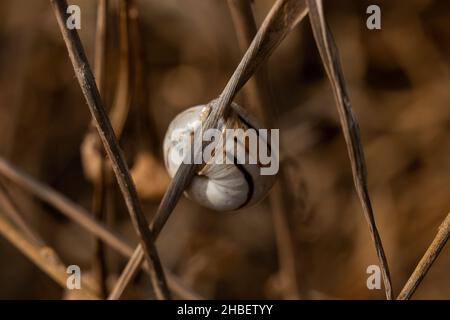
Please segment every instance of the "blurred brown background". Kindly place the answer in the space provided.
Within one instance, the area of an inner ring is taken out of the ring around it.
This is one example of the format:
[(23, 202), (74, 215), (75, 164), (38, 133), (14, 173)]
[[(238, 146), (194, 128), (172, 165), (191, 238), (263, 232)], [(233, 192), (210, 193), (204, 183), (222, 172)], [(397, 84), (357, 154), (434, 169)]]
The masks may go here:
[[(324, 1), (326, 14), (338, 45), (352, 103), (359, 120), (369, 173), (369, 185), (378, 225), (390, 265), (394, 289), (397, 294), (432, 240), (440, 223), (450, 210), (450, 2), (444, 0), (372, 1)], [(378, 262), (353, 184), (350, 167), (331, 91), (321, 65), (307, 18), (284, 41), (268, 62), (270, 80), (285, 156), (296, 160), (290, 166), (292, 187), (298, 192), (298, 203), (292, 203), (292, 217), (301, 297), (312, 299), (382, 299), (384, 291), (366, 289), (366, 267)], [(79, 147), (89, 127), (90, 118), (48, 0), (1, 0), (0, 5), (0, 155), (87, 208), (91, 207), (92, 185), (84, 174)], [(173, 117), (187, 107), (208, 102), (219, 94), (241, 57), (227, 2), (223, 0), (138, 0), (146, 53), (147, 101), (144, 109), (127, 120), (121, 143), (127, 155), (140, 153), (133, 118), (145, 116), (154, 124), (153, 144), (161, 143), (166, 128)], [(277, 276), (277, 250), (268, 201), (235, 213), (215, 213), (183, 198), (157, 242), (164, 265), (180, 277), (183, 283), (207, 298), (281, 298), (282, 287)], [(90, 269), (94, 245), (92, 236), (48, 206), (11, 184), (7, 184), (24, 214), (67, 264), (79, 264), (83, 271)], [(0, 236), (0, 298), (62, 298), (62, 290)], [(450, 249), (447, 245), (414, 297), (425, 299), (450, 299)], [(73, 1), (81, 7), (82, 21), (81, 37), (89, 58), (93, 62), (96, 9), (96, 0)], [(111, 192), (110, 206), (115, 215), (114, 228), (137, 242), (119, 192), (116, 186)], [(382, 30), (372, 32), (366, 28), (366, 7), (376, 3), (382, 8)], [(108, 70), (115, 70), (117, 62), (117, 31), (114, 26), (114, 4), (111, 11)], [(130, 297), (143, 297), (151, 291), (147, 276), (139, 276), (128, 293)], [(254, 11), (259, 25), (273, 4), (273, 0), (254, 0)], [(161, 195), (143, 196), (145, 213), (150, 217), (155, 213)], [(112, 280), (127, 262), (109, 251)], [(116, 80), (111, 75), (106, 82), (112, 88)], [(246, 97), (239, 96), (238, 101), (246, 107)], [(143, 183), (154, 184), (151, 175)], [(136, 159), (130, 155), (130, 167)]]

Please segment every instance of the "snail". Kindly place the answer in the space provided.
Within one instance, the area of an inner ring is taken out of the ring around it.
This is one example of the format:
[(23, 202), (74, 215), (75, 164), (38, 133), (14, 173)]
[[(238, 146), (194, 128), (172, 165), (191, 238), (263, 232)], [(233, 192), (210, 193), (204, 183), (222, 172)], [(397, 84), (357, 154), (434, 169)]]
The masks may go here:
[[(266, 196), (275, 182), (278, 165), (278, 134), (271, 133), (269, 143), (266, 129), (260, 130), (259, 124), (241, 107), (233, 102), (226, 118), (220, 118), (214, 139), (208, 136), (208, 141), (214, 141), (208, 146), (204, 147), (204, 154), (208, 149), (210, 153), (209, 159), (204, 157), (200, 161), (203, 165), (194, 177), (185, 192), (186, 196), (204, 206), (219, 211), (231, 211), (256, 204)], [(171, 121), (166, 133), (163, 146), (165, 164), (169, 174), (173, 178), (178, 168), (184, 159), (186, 150), (190, 151), (195, 134), (201, 132), (201, 127), (211, 110), (211, 104), (190, 107), (179, 114)], [(268, 161), (272, 169), (276, 161), (276, 171), (269, 172), (268, 167)], [(270, 152), (270, 158), (264, 157), (268, 151)], [(254, 134), (252, 141), (250, 133)], [(245, 161), (240, 160), (244, 155)], [(204, 140), (206, 135), (202, 135)]]

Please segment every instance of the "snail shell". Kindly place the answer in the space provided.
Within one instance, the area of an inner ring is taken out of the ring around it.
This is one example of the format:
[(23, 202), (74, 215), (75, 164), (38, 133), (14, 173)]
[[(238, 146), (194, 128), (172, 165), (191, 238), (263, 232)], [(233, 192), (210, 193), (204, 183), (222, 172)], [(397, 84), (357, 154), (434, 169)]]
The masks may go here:
[[(212, 157), (194, 177), (190, 185), (184, 192), (187, 196), (200, 204), (209, 208), (220, 211), (231, 211), (255, 204), (264, 198), (273, 185), (276, 179), (276, 175), (261, 175), (261, 165), (259, 160), (253, 162), (247, 161), (242, 165), (235, 160), (230, 164), (214, 161), (219, 154), (214, 151)], [(207, 117), (210, 111), (210, 105), (198, 105), (190, 108), (177, 115), (170, 124), (165, 136), (163, 148), (166, 167), (172, 179), (183, 160), (183, 152), (196, 131), (200, 129), (203, 122)], [(221, 133), (220, 140), (224, 142), (228, 138), (225, 134), (225, 129), (243, 129), (244, 133), (248, 129), (259, 129), (259, 125), (238, 105), (234, 102), (227, 118), (219, 121), (218, 128)], [(237, 144), (237, 148), (245, 148), (244, 152), (248, 158), (258, 159), (257, 150), (252, 151), (247, 145)], [(263, 143), (267, 144), (267, 149), (273, 153), (267, 139), (258, 135), (259, 144)], [(225, 156), (228, 146), (223, 142), (216, 150), (222, 151)]]

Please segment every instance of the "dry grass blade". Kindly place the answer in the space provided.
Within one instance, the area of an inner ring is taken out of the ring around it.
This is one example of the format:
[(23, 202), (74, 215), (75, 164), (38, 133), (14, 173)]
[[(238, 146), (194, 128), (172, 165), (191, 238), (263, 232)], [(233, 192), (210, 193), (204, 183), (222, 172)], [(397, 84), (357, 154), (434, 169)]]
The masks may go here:
[[(248, 103), (254, 112), (262, 118), (265, 125), (271, 127), (274, 111), (271, 106), (272, 98), (269, 93), (267, 65), (266, 64), (262, 64), (258, 71), (254, 73), (253, 77), (248, 82), (243, 88), (243, 91), (248, 100)], [(243, 54), (248, 49), (258, 30), (251, 6), (251, 0), (228, 0), (228, 4), (239, 46)]]
[(108, 297), (108, 300), (116, 300), (120, 298), (127, 286), (137, 274), (140, 269), (140, 266), (142, 262), (143, 256), (143, 252), (141, 246), (140, 245), (132, 254), (126, 266), (122, 272), (110, 294)]
[(119, 64), (118, 73), (117, 88), (113, 103), (109, 117), (116, 136), (121, 137), (129, 111), (131, 102), (130, 87), (130, 41), (129, 36), (130, 20), (128, 12), (129, 10), (129, 1), (125, 0), (121, 0), (119, 3)]
[[(281, 288), (284, 298), (289, 299), (300, 299), (299, 282), (297, 271), (296, 257), (293, 239), (293, 235), (289, 227), (289, 216), (290, 196), (289, 187), (286, 183), (285, 172), (281, 164), (278, 176), (278, 181), (274, 186), (270, 194), (270, 203), (272, 212), (279, 264), (279, 278), (282, 284)], [(262, 65), (260, 68), (249, 81), (243, 89), (246, 96), (252, 109), (264, 119), (264, 124), (269, 128), (275, 128), (274, 119), (274, 110), (269, 88), (267, 65)], [(251, 5), (251, 0), (228, 0), (231, 15), (236, 32), (238, 42), (242, 52), (245, 52), (250, 45), (257, 32), (257, 28)]]
[[(40, 199), (54, 207), (67, 217), (68, 219), (72, 220), (101, 240), (123, 256), (130, 258), (133, 253), (132, 247), (128, 241), (105, 225), (93, 218), (92, 214), (88, 212), (82, 207), (72, 201), (42, 182), (38, 181), (10, 164), (0, 156), (0, 174), (4, 177)], [(170, 288), (181, 298), (195, 300), (202, 299), (200, 296), (184, 287), (176, 276), (170, 273), (170, 271), (166, 270), (168, 277)], [(144, 269), (149, 273), (150, 269), (148, 265), (144, 264)]]
[[(307, 10), (304, 1), (292, 0), (278, 0), (273, 6), (244, 56), (237, 67), (219, 98), (212, 105), (212, 109), (202, 128), (205, 132), (208, 129), (216, 127), (219, 119), (225, 115), (232, 101), (237, 93), (280, 43), (294, 26), (306, 16)], [(186, 164), (183, 162), (178, 169), (167, 190), (162, 199), (151, 227), (154, 234), (158, 235), (170, 216), (183, 192), (189, 184), (198, 168), (193, 164)], [(129, 261), (113, 290), (114, 296), (109, 298), (119, 298), (121, 294), (142, 262), (142, 248), (138, 246), (132, 260)], [(202, 152), (201, 148), (203, 147), (201, 143), (196, 143), (193, 149), (194, 154), (198, 154)]]
[(131, 173), (140, 197), (148, 199), (161, 199), (168, 186), (170, 179), (160, 155), (161, 142), (158, 138), (158, 133), (155, 126), (156, 120), (152, 110), (157, 106), (150, 102), (150, 96), (148, 92), (150, 81), (149, 65), (147, 60), (148, 52), (144, 39), (145, 30), (144, 30), (138, 4), (133, 0), (129, 0), (130, 38), (131, 49), (130, 47), (132, 66), (131, 70), (132, 88), (132, 99), (131, 104), (134, 109), (132, 126), (136, 128), (136, 132), (138, 137), (138, 151), (135, 157)]
[[(0, 197), (1, 211), (15, 224), (15, 228), (0, 216), (0, 233), (12, 244), (20, 251), (24, 254), (36, 265), (64, 288), (66, 288), (66, 281), (67, 277), (66, 268), (61, 262), (59, 258), (53, 249), (49, 247), (36, 231), (26, 221), (16, 205), (13, 201), (4, 185), (0, 182)], [(82, 278), (82, 293), (85, 298), (94, 299), (98, 298), (95, 287), (90, 278)], [(15, 230), (16, 226), (19, 230)]]
[(37, 245), (42, 246), (44, 245), (44, 242), (40, 235), (32, 229), (24, 218), (19, 212), (19, 210), (16, 205), (13, 201), (8, 191), (0, 181), (0, 205), (5, 215), (18, 227), (21, 232)]
[[(107, 29), (108, 0), (97, 0), (97, 19), (95, 41), (94, 71), (96, 81), (101, 97), (105, 98), (105, 79), (106, 75)], [(97, 220), (105, 220), (106, 216), (105, 212), (106, 208), (105, 204), (107, 191), (106, 184), (106, 160), (102, 153), (100, 159), (100, 171), (98, 176), (93, 183), (92, 211)], [(107, 274), (108, 272), (106, 260), (106, 251), (103, 243), (97, 239), (96, 244), (96, 249), (94, 255), (94, 268), (97, 274), (100, 283), (101, 293), (103, 297), (107, 297)], [(99, 143), (98, 139), (95, 140)]]
[[(0, 215), (0, 234), (13, 245), (37, 266), (62, 287), (66, 289), (67, 274), (66, 272), (67, 268), (60, 260), (56, 253), (50, 247), (34, 243), (25, 237), (5, 219)], [(85, 277), (81, 277), (81, 289), (86, 299), (98, 299), (94, 286)]]
[(346, 88), (342, 70), (340, 64), (339, 54), (332, 35), (326, 23), (323, 12), (322, 1), (318, 0), (307, 0), (312, 28), (323, 63), (325, 69), (331, 84), (337, 105), (342, 128), (347, 146), (352, 169), (355, 186), (362, 205), (363, 209), (376, 250), (382, 272), (387, 300), (392, 300), (392, 291), (390, 275), (387, 261), (380, 236), (377, 229), (368, 190), (365, 160), (358, 125), (351, 106), (349, 97)]
[(161, 299), (170, 298), (170, 293), (166, 281), (161, 263), (153, 240), (153, 236), (141, 208), (137, 193), (121, 150), (116, 139), (110, 122), (104, 108), (91, 70), (80, 39), (76, 29), (69, 30), (66, 26), (66, 22), (68, 18), (67, 11), (68, 6), (66, 0), (51, 0), (52, 5), (71, 60), (77, 77), (82, 90), (85, 97), (103, 144), (109, 157), (120, 188), (124, 198), (134, 227), (139, 236), (145, 252), (145, 256), (148, 262), (153, 268), (151, 279), (157, 297)]
[(93, 218), (93, 216), (82, 207), (65, 197), (45, 184), (38, 181), (14, 167), (4, 159), (0, 157), (0, 174), (12, 182), (18, 185), (22, 188), (38, 197), (43, 201), (50, 204), (63, 213), (70, 219), (75, 221), (89, 231), (109, 244), (123, 254), (126, 254), (126, 245), (124, 245), (125, 241), (102, 226), (100, 222)]
[[(130, 281), (132, 280), (139, 270), (144, 258), (144, 254), (141, 245), (138, 245), (134, 251), (124, 270), (122, 272), (120, 276), (110, 294), (108, 298), (110, 300), (115, 300), (119, 299), (125, 289)], [(151, 228), (156, 240), (159, 235), (164, 225), (167, 220), (158, 219), (158, 214), (153, 223), (150, 227)], [(170, 202), (175, 206), (176, 202)], [(165, 196), (169, 195), (166, 192)], [(180, 191), (183, 192), (184, 188)], [(172, 207), (171, 211), (174, 209)]]
[(103, 94), (104, 90), (105, 80), (106, 55), (107, 33), (107, 18), (108, 0), (98, 0), (97, 5), (97, 20), (96, 27), (95, 44), (94, 69), (95, 77), (97, 84), (100, 93)]
[(401, 292), (397, 298), (399, 300), (405, 300), (410, 299), (426, 275), (446, 244), (450, 237), (450, 212), (440, 226), (437, 234), (429, 247), (412, 274), (403, 288)]

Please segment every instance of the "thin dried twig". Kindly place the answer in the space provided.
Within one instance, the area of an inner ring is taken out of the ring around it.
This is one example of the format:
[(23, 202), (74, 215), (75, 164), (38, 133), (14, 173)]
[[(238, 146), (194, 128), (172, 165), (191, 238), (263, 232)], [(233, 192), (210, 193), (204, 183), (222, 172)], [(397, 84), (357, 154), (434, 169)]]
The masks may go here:
[[(67, 274), (66, 272), (67, 268), (61, 261), (54, 250), (44, 244), (40, 245), (23, 236), (22, 234), (5, 219), (0, 214), (0, 234), (13, 245), (28, 258), (38, 267), (62, 287), (66, 289)], [(95, 288), (89, 280), (88, 282), (86, 277), (81, 277), (81, 289), (86, 299), (98, 299)]]
[[(288, 215), (291, 210), (288, 210), (292, 198), (288, 195), (290, 189), (286, 182), (285, 172), (282, 164), (278, 173), (278, 180), (271, 191), (269, 200), (271, 205), (274, 224), (274, 230), (279, 260), (279, 278), (282, 283), (282, 290), (283, 294), (286, 299), (296, 299), (300, 298), (299, 283), (297, 272), (296, 257), (292, 232), (289, 226), (289, 219)], [(269, 88), (268, 71), (264, 63), (249, 81), (243, 88), (245, 94), (252, 109), (263, 117), (265, 124), (268, 128), (275, 128), (274, 118), (274, 111)], [(251, 0), (228, 0), (230, 11), (240, 48), (244, 53), (250, 45), (257, 32), (257, 28), (251, 5)]]
[[(119, 234), (109, 228), (109, 227), (93, 218), (92, 214), (86, 211), (85, 209), (64, 196), (47, 185), (33, 178), (15, 167), (5, 160), (4, 158), (0, 157), (0, 175), (54, 207), (71, 220), (77, 223), (86, 230), (102, 240), (121, 255), (130, 258), (133, 253), (133, 249), (130, 243)], [(180, 280), (174, 275), (170, 271), (166, 270), (170, 287), (180, 298), (192, 300), (203, 299), (198, 295), (182, 285)], [(150, 269), (147, 264), (143, 264), (144, 270), (149, 273)]]
[(410, 299), (424, 278), (439, 255), (446, 244), (450, 237), (450, 212), (440, 226), (437, 234), (429, 247), (412, 274), (401, 291), (401, 292), (397, 298), (399, 300), (406, 300)]
[(354, 182), (369, 228), (376, 250), (382, 272), (387, 300), (391, 300), (393, 295), (389, 270), (387, 261), (375, 221), (367, 184), (367, 175), (364, 155), (360, 136), (359, 127), (351, 106), (344, 79), (337, 47), (336, 46), (332, 35), (326, 23), (321, 0), (307, 0), (311, 24), (314, 35), (322, 60), (325, 69), (331, 84), (338, 109), (341, 125), (344, 135), (348, 151), (352, 169)]
[(130, 51), (131, 44), (129, 34), (130, 30), (129, 4), (129, 0), (119, 0), (119, 63), (117, 85), (116, 92), (109, 116), (112, 126), (117, 137), (121, 136), (129, 113), (131, 101), (131, 84), (130, 74), (131, 70)]
[[(0, 233), (12, 244), (20, 251), (26, 255), (30, 260), (59, 284), (66, 289), (66, 283), (65, 279), (67, 279), (66, 268), (61, 262), (54, 250), (45, 243), (45, 242), (29, 223), (25, 219), (15, 203), (12, 199), (3, 183), (0, 183), (0, 205), (1, 211), (15, 224), (15, 228), (0, 216)], [(94, 299), (98, 298), (96, 288), (92, 282), (93, 279), (82, 277), (82, 287), (85, 298)], [(15, 230), (16, 226), (19, 230)]]
[[(106, 74), (107, 30), (107, 24), (108, 0), (97, 0), (97, 19), (95, 41), (94, 72), (97, 85), (101, 96), (105, 102), (106, 90), (105, 80)], [(93, 184), (92, 209), (95, 218), (101, 221), (106, 221), (106, 204), (105, 206), (107, 192), (106, 179), (106, 171), (107, 169), (105, 156), (101, 153), (100, 160), (100, 171)], [(103, 298), (107, 296), (107, 274), (108, 272), (106, 258), (106, 251), (103, 242), (97, 239), (96, 243), (96, 247), (94, 255), (94, 266), (98, 277)]]
[(66, 22), (68, 18), (67, 11), (68, 6), (66, 0), (50, 0), (53, 8), (71, 60), (77, 77), (82, 90), (85, 97), (103, 144), (109, 157), (120, 188), (127, 206), (133, 225), (141, 241), (147, 261), (153, 268), (151, 279), (157, 298), (162, 299), (166, 299), (170, 298), (170, 292), (168, 288), (161, 263), (153, 240), (153, 236), (142, 210), (133, 181), (132, 180), (121, 150), (115, 137), (111, 124), (105, 111), (91, 70), (80, 39), (76, 29), (67, 29)]
[[(202, 128), (205, 132), (208, 129), (216, 127), (220, 118), (227, 114), (230, 104), (237, 93), (253, 74), (270, 55), (286, 36), (295, 26), (299, 22), (306, 16), (307, 10), (304, 1), (292, 0), (278, 0), (274, 5), (267, 16), (250, 46), (228, 82), (225, 88), (219, 97), (215, 102), (210, 104), (211, 108), (210, 114), (204, 123)], [(152, 232), (157, 236), (170, 216), (183, 192), (191, 181), (199, 165), (191, 164), (187, 164), (183, 162), (178, 169), (165, 194), (160, 204), (155, 217), (151, 226)], [(130, 280), (136, 272), (143, 259), (142, 249), (139, 245), (135, 251), (127, 266), (122, 273), (109, 298), (119, 298), (125, 288)], [(202, 143), (194, 143), (193, 154), (201, 154), (203, 146)]]
[(30, 227), (28, 223), (20, 213), (18, 208), (12, 199), (8, 191), (1, 181), (0, 184), (0, 204), (3, 211), (6, 216), (18, 227), (21, 232), (37, 245), (42, 246), (44, 245), (44, 241), (38, 233), (34, 229)]
[[(240, 50), (244, 54), (249, 47), (258, 30), (251, 6), (253, 0), (228, 0), (228, 5)], [(267, 110), (265, 106), (270, 104), (271, 95), (269, 93), (267, 74), (267, 64), (262, 64), (259, 69), (245, 85), (242, 90), (246, 98), (251, 109), (264, 120), (265, 124), (272, 120), (266, 115), (267, 111), (272, 113), (273, 109)], [(262, 90), (259, 88), (265, 88)]]
[(107, 24), (108, 0), (97, 0), (97, 10), (95, 42), (94, 68), (94, 72), (97, 85), (100, 93), (102, 94), (104, 93), (106, 72), (106, 63), (107, 41)]
[(138, 141), (138, 151), (135, 156), (134, 163), (131, 173), (140, 197), (144, 198), (161, 199), (170, 181), (169, 176), (162, 160), (160, 152), (161, 146), (155, 124), (155, 118), (151, 109), (157, 106), (150, 103), (150, 96), (148, 91), (149, 85), (149, 66), (146, 58), (148, 55), (144, 39), (145, 31), (141, 20), (137, 1), (133, 0), (129, 0), (130, 32), (132, 71), (133, 90), (132, 97), (132, 105), (135, 110), (133, 118), (133, 125), (136, 130), (136, 134)]

